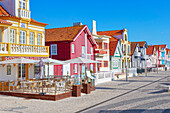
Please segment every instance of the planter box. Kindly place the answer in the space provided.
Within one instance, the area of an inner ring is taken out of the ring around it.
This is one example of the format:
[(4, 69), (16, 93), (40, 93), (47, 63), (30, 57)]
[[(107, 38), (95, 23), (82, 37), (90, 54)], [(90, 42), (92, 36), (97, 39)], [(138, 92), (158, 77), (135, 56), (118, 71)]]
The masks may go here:
[(79, 85), (73, 85), (72, 88), (72, 95), (73, 97), (77, 97), (81, 96), (81, 86)]
[(82, 84), (83, 86), (83, 91), (82, 92), (86, 94), (89, 94), (91, 90), (90, 87), (90, 83), (86, 83)]

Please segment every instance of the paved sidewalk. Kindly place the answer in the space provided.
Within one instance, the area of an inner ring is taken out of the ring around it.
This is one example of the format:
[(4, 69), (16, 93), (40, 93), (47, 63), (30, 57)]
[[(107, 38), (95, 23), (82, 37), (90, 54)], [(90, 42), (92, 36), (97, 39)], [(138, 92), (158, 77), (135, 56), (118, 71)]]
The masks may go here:
[[(142, 111), (147, 108), (150, 104), (148, 103), (152, 103), (154, 98), (155, 105), (159, 105), (159, 103), (161, 103), (158, 109), (167, 109), (167, 105), (170, 106), (169, 102), (170, 93), (164, 92), (160, 93), (157, 91), (163, 91), (161, 90), (165, 89), (162, 84), (168, 83), (169, 80), (170, 82), (170, 77), (164, 78), (165, 77), (170, 76), (170, 71), (167, 72), (159, 72), (159, 74), (154, 73), (150, 73), (149, 72), (148, 77), (144, 77), (144, 75), (136, 76), (138, 77), (129, 78), (129, 81), (121, 80), (104, 83), (97, 85), (97, 90), (88, 95), (84, 95), (80, 97), (72, 97), (67, 99), (61, 100), (55, 102), (51, 101), (37, 100), (29, 100), (21, 98), (4, 96), (0, 95), (0, 113), (33, 113), (71, 113), (79, 111), (87, 108), (93, 106), (95, 106), (90, 109), (87, 109), (85, 112), (93, 113), (98, 112), (106, 112), (116, 110), (115, 113), (119, 113), (120, 112), (124, 109), (124, 110), (129, 109), (137, 109), (141, 108)], [(161, 79), (161, 85), (159, 81), (158, 82), (152, 83), (154, 81), (160, 80)], [(159, 102), (158, 98), (164, 100), (160, 102)], [(143, 87), (139, 89), (138, 88), (145, 85), (148, 85), (144, 87)], [(149, 107), (154, 109), (154, 106)], [(95, 105), (99, 103), (101, 104), (97, 105)], [(130, 112), (128, 113), (132, 113), (134, 112)], [(121, 97), (116, 97), (119, 96)], [(147, 101), (142, 101), (145, 100)], [(140, 105), (142, 104), (143, 106)], [(158, 112), (153, 112), (156, 113)]]

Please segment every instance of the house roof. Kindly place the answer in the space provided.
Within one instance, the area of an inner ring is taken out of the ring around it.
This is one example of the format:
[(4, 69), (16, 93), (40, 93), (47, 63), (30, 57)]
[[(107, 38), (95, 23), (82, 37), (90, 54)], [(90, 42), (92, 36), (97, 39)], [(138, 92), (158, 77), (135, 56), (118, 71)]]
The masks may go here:
[(31, 18), (31, 22), (44, 25), (50, 25), (48, 24), (39, 22)]
[(110, 55), (111, 56), (113, 56), (115, 53), (118, 42), (119, 41), (112, 41), (109, 43)]
[(138, 43), (134, 42), (131, 42), (131, 54), (132, 56), (134, 52)]
[(167, 48), (166, 51), (166, 56), (169, 52), (170, 54), (170, 49)]
[(3, 24), (11, 25), (13, 24), (2, 19), (0, 19), (0, 23)]
[[(143, 47), (146, 44), (146, 41), (134, 42), (133, 43), (136, 43), (137, 44), (138, 43), (140, 47)], [(132, 42), (131, 43), (132, 43)]]
[(148, 48), (146, 50), (146, 54), (149, 55), (153, 55), (154, 51), (154, 46), (148, 46)]
[(119, 41), (117, 40), (124, 38), (122, 36), (123, 30), (114, 30), (110, 31), (100, 31), (96, 33), (99, 35), (103, 35), (110, 36), (113, 37), (109, 40), (111, 41)]
[(62, 41), (74, 41), (77, 37), (78, 36), (79, 36), (82, 31), (87, 30), (87, 31), (89, 34), (90, 36), (91, 34), (90, 41), (97, 46), (97, 44), (95, 40), (93, 39), (90, 31), (87, 26), (88, 25), (81, 25), (79, 26), (66, 27), (60, 28), (46, 29), (45, 32), (45, 38), (46, 36), (45, 41), (47, 42)]
[(60, 28), (46, 29), (45, 31), (45, 35), (46, 39), (45, 40), (46, 42), (61, 41), (73, 41), (73, 40), (76, 36), (85, 26), (86, 25), (82, 25), (80, 26), (76, 26), (68, 27)]
[(164, 48), (166, 48), (167, 45), (165, 44), (161, 45), (153, 45), (157, 51), (158, 50)]
[[(10, 16), (10, 15), (0, 4), (0, 16)], [(12, 16), (12, 15), (11, 14), (11, 16)]]

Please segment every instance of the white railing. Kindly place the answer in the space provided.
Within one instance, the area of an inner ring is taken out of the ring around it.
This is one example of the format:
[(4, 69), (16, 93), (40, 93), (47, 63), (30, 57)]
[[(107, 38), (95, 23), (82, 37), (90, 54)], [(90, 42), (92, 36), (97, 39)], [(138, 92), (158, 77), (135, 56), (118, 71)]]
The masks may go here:
[(111, 81), (112, 81), (112, 80), (114, 77), (114, 72), (101, 72), (99, 73), (95, 73), (95, 78), (96, 76), (95, 81), (95, 85), (99, 84), (100, 83)]
[(29, 11), (22, 9), (18, 9), (19, 15), (19, 17), (23, 18), (27, 18), (30, 19), (30, 11)]
[(6, 43), (0, 43), (0, 53), (8, 53), (8, 44)]
[(49, 47), (47, 46), (29, 45), (21, 44), (16, 44), (4, 43), (0, 43), (0, 54), (14, 54), (12, 55), (17, 54), (18, 56), (18, 54), (37, 55), (48, 55), (49, 53)]
[(48, 54), (48, 47), (46, 46), (30, 45), (16, 44), (9, 44), (11, 45), (10, 49), (11, 47), (11, 51), (12, 55), (13, 53), (18, 54), (22, 54), (20, 53), (25, 54), (40, 54), (45, 55), (43, 54)]

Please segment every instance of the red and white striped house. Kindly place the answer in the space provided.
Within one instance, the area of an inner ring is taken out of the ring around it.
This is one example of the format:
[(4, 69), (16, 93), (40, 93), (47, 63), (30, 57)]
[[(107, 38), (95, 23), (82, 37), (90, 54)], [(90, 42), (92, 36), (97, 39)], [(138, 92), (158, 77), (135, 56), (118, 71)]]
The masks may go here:
[[(75, 23), (74, 25), (70, 27), (56, 28), (50, 29), (46, 29), (46, 33), (45, 34), (46, 38), (45, 40), (46, 46), (50, 46), (50, 57), (54, 59), (61, 60), (63, 61), (79, 57), (83, 57), (88, 59), (95, 60), (94, 55), (94, 49), (97, 45), (87, 25), (83, 25), (80, 23)], [(54, 66), (54, 75), (64, 75), (68, 74), (73, 75), (78, 75), (78, 64), (68, 64), (70, 65), (58, 66)], [(94, 73), (95, 71), (95, 64), (87, 64), (88, 69), (93, 71)], [(81, 66), (80, 69), (81, 73), (85, 73), (85, 66)]]

